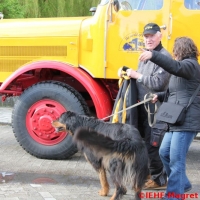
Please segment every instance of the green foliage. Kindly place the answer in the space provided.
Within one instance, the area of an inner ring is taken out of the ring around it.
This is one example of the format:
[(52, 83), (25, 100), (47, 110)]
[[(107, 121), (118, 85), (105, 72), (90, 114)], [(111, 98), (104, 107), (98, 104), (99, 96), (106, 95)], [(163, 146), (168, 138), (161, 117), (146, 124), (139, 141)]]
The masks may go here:
[(0, 13), (1, 11), (4, 15), (4, 18), (23, 18), (24, 16), (24, 11), (23, 7), (20, 2), (22, 1), (20, 0), (0, 0)]
[(99, 2), (99, 0), (0, 0), (0, 12), (4, 13), (4, 18), (30, 18), (47, 17), (51, 17), (82, 16), (88, 16), (92, 14), (88, 10), (92, 7), (96, 7)]
[(42, 0), (20, 0), (21, 4), (23, 7), (24, 14), (24, 18), (32, 18), (32, 17), (36, 18), (40, 17), (40, 7), (39, 2)]
[(41, 13), (41, 17), (56, 17), (75, 16), (84, 16), (91, 15), (91, 13), (89, 11), (89, 9), (93, 6), (97, 6), (99, 0), (39, 0), (40, 4)]

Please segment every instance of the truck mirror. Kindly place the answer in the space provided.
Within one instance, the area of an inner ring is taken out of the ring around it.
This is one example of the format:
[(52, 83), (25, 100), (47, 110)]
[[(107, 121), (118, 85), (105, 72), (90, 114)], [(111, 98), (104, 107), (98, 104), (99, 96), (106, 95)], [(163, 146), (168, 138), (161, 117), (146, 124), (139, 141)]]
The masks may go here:
[(2, 20), (4, 16), (4, 15), (1, 11), (0, 13), (0, 20)]
[(113, 5), (114, 5), (114, 9), (117, 13), (118, 12), (120, 8), (119, 1), (118, 0), (114, 0)]
[(96, 7), (92, 7), (92, 9), (91, 7), (89, 11), (93, 13), (91, 14), (94, 15), (96, 11), (97, 8)]

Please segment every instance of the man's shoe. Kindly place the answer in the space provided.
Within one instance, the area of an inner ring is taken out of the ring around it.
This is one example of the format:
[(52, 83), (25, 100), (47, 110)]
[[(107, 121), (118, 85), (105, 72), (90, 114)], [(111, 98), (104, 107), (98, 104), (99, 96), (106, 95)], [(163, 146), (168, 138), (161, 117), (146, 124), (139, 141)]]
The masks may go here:
[(159, 186), (155, 181), (151, 180), (150, 180), (146, 182), (145, 185), (143, 189), (146, 190), (165, 190), (167, 186), (167, 184), (163, 185), (164, 186)]

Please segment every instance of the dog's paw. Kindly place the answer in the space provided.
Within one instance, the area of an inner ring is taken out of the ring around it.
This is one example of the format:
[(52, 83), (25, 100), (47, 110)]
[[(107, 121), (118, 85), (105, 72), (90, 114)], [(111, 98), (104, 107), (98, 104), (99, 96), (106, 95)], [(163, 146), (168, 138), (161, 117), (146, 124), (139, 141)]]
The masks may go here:
[(115, 200), (116, 195), (115, 194), (109, 199), (111, 200)]
[(99, 195), (102, 196), (107, 196), (109, 191), (108, 189), (102, 189), (99, 191)]
[(124, 195), (128, 192), (127, 191), (126, 187), (122, 186), (122, 189), (121, 187), (123, 195)]

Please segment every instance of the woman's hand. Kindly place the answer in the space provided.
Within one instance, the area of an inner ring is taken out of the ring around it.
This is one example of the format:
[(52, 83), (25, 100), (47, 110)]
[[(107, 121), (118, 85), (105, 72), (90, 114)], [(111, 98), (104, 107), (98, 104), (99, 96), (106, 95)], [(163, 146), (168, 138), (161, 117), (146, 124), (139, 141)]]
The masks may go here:
[(152, 103), (156, 103), (158, 100), (158, 96), (155, 94), (153, 94), (153, 99), (151, 101)]
[(139, 57), (140, 62), (141, 61), (145, 61), (148, 60), (152, 58), (152, 52), (151, 51), (147, 51), (147, 50), (142, 49), (141, 48), (142, 52)]

